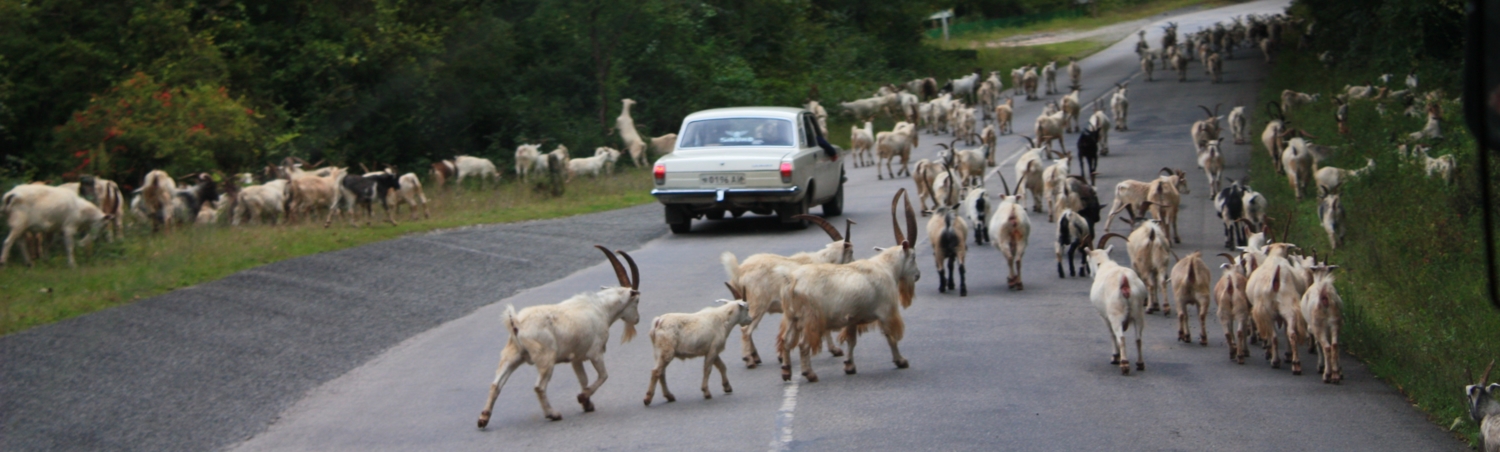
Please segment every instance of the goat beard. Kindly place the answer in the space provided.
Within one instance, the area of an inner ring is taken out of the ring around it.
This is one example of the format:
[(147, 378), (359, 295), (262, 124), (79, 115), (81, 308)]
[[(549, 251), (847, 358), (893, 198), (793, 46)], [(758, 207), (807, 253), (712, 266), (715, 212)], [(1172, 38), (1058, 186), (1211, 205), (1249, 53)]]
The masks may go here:
[(909, 284), (904, 281), (898, 282), (899, 300), (903, 308), (909, 308), (914, 298), (914, 293), (916, 288), (914, 283)]
[(630, 342), (636, 334), (635, 324), (631, 323), (624, 323), (624, 328), (622, 336), (622, 344)]

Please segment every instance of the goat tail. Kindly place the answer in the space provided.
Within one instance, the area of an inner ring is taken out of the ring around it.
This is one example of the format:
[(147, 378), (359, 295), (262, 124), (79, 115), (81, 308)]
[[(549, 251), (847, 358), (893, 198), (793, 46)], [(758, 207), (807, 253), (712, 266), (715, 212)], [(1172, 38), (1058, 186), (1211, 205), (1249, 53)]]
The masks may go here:
[(18, 197), (15, 193), (7, 193), (4, 197), (2, 202), (0, 202), (0, 213), (5, 213), (10, 211), (12, 205)]
[(741, 273), (741, 268), (740, 263), (736, 256), (731, 251), (726, 251), (721, 254), (721, 262), (724, 267), (729, 284), (742, 292), (743, 288), (738, 283)]
[(505, 311), (502, 313), (501, 318), (502, 323), (506, 329), (508, 342), (514, 341), (518, 333), (518, 328), (515, 323), (516, 311), (513, 305), (507, 304)]

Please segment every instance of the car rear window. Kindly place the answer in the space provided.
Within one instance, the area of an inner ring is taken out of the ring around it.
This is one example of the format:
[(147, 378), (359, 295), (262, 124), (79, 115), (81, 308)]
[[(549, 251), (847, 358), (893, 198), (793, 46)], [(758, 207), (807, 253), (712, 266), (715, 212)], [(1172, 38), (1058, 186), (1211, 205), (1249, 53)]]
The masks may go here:
[(747, 146), (779, 146), (792, 147), (795, 142), (795, 127), (791, 121), (782, 119), (758, 118), (729, 118), (693, 121), (684, 128), (679, 148)]

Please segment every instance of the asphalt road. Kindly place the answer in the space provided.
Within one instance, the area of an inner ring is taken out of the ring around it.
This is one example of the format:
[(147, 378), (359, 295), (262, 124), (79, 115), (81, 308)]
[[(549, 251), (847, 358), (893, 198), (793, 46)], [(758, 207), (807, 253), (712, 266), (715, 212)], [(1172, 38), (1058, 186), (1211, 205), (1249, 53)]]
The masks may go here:
[[(1052, 253), (1053, 226), (1035, 213), (1022, 293), (1006, 290), (1004, 261), (993, 247), (970, 249), (969, 298), (939, 292), (925, 239), (920, 283), (901, 347), (912, 368), (897, 370), (879, 336), (868, 336), (857, 352), (858, 376), (838, 373), (840, 358), (816, 357), (821, 383), (782, 382), (774, 364), (746, 370), (739, 361), (739, 339), (732, 339), (724, 356), (736, 393), (704, 400), (696, 392), (702, 361), (676, 362), (667, 371), (679, 401), (640, 406), (653, 362), (645, 327), (656, 314), (696, 311), (725, 295), (719, 252), (789, 254), (819, 248), (828, 240), (820, 230), (777, 232), (770, 217), (696, 223), (692, 235), (664, 235), (658, 206), (595, 215), (414, 237), (276, 264), (139, 303), (0, 338), (0, 449), (247, 450), (475, 450), (482, 449), (763, 450), (1172, 449), (1195, 450), (1459, 450), (1465, 448), (1352, 358), (1346, 358), (1343, 385), (1323, 385), (1313, 371), (1298, 377), (1253, 358), (1242, 366), (1229, 362), (1221, 328), (1211, 318), (1208, 348), (1176, 342), (1175, 321), (1153, 315), (1146, 320), (1146, 371), (1123, 376), (1109, 363), (1107, 332), (1087, 299), (1088, 278), (1058, 279)], [(535, 368), (522, 366), (503, 390), (488, 430), (474, 427), (506, 336), (498, 321), (503, 307), (553, 303), (615, 280), (591, 243), (627, 249), (642, 266), (641, 336), (628, 344), (611, 343), (606, 359), (611, 378), (593, 398), (599, 411), (585, 415), (573, 400), (579, 385), (566, 365), (556, 370), (548, 394), (565, 419), (545, 421), (532, 391)], [(1268, 71), (1254, 50), (1225, 62), (1225, 84), (1210, 85), (1194, 62), (1187, 82), (1133, 80), (1130, 131), (1111, 133), (1112, 154), (1101, 161), (1099, 183), (1106, 203), (1119, 180), (1152, 178), (1163, 165), (1189, 170), (1191, 193), (1184, 200), (1180, 254), (1198, 249), (1217, 253), (1223, 239), (1186, 131), (1204, 104), (1259, 105), (1253, 94)], [(876, 181), (871, 168), (849, 168), (846, 215), (860, 223), (853, 231), (857, 257), (870, 257), (870, 247), (893, 245), (887, 219), (890, 196), (911, 179)], [(1131, 37), (1084, 61), (1084, 100), (1092, 100), (1138, 72)], [(1186, 33), (1233, 15), (1281, 10), (1286, 1), (1255, 2), (1172, 17)], [(1017, 129), (1027, 134), (1043, 103), (1017, 100)], [(1250, 146), (1228, 146), (1231, 177), (1244, 176)], [(772, 350), (777, 315), (770, 315), (754, 337), (762, 351)], [(1020, 149), (1021, 137), (1001, 138), (1001, 160)], [(931, 157), (942, 138), (926, 135), (918, 157)], [(1152, 24), (1148, 38), (1155, 42), (1161, 30)]]

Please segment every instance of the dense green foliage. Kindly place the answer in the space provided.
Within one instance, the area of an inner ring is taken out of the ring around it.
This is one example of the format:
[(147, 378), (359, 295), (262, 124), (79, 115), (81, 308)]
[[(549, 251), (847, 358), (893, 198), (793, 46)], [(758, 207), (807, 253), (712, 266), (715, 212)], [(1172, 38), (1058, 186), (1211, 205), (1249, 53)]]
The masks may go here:
[[(606, 136), (625, 96), (639, 101), (632, 114), (643, 136), (674, 132), (683, 115), (702, 108), (747, 104), (798, 105), (812, 95), (829, 101), (865, 95), (874, 82), (902, 79), (934, 57), (921, 47), (922, 18), (936, 9), (927, 2), (795, 1), (486, 1), (482, 0), (268, 1), (131, 0), (101, 4), (71, 0), (0, 0), (0, 153), (0, 178), (53, 178), (79, 170), (99, 172), (131, 186), (149, 168), (236, 171), (290, 154), (342, 164), (387, 162), (412, 169), (459, 153), (494, 157), (503, 168), (517, 143), (548, 141), (589, 155), (596, 145), (620, 146), (618, 137)], [(196, 112), (141, 111), (145, 108), (231, 109), (254, 112), (222, 125), (203, 123), (214, 139), (203, 141)], [(149, 104), (162, 93), (215, 103), (188, 107)]]
[[(1447, 428), (1461, 418), (1456, 430), (1472, 442), (1478, 440), (1477, 425), (1468, 420), (1462, 389), (1469, 382), (1466, 367), (1476, 373), (1500, 353), (1500, 314), (1488, 305), (1484, 262), (1477, 144), (1464, 125), (1460, 104), (1454, 101), (1459, 91), (1460, 54), (1430, 54), (1412, 61), (1402, 56), (1411, 50), (1442, 48), (1420, 40), (1399, 45), (1343, 47), (1349, 42), (1330, 38), (1332, 31), (1320, 32), (1308, 51), (1288, 51), (1278, 56), (1270, 78), (1260, 93), (1261, 100), (1276, 99), (1283, 89), (1323, 94), (1323, 101), (1295, 109), (1287, 118), (1312, 135), (1317, 143), (1338, 146), (1338, 153), (1320, 165), (1352, 169), (1363, 167), (1368, 157), (1376, 162), (1375, 171), (1344, 186), (1342, 198), (1346, 212), (1347, 233), (1344, 245), (1330, 252), (1328, 238), (1318, 222), (1315, 190), (1311, 189), (1297, 202), (1285, 178), (1276, 173), (1258, 137), (1268, 119), (1260, 108), (1255, 111), (1251, 175), (1253, 187), (1268, 196), (1272, 217), (1294, 216), (1294, 225), (1288, 241), (1322, 254), (1339, 267), (1336, 285), (1345, 302), (1342, 344), (1381, 378), (1400, 389), (1438, 424)], [(1442, 90), (1442, 139), (1425, 141), (1432, 156), (1453, 155), (1458, 163), (1452, 185), (1425, 175), (1422, 161), (1399, 157), (1396, 142), (1425, 126), (1426, 116), (1401, 116), (1402, 102), (1357, 100), (1349, 106), (1349, 136), (1338, 135), (1331, 98), (1352, 84), (1359, 84), (1385, 73), (1397, 73), (1392, 89), (1405, 88), (1399, 77), (1413, 67), (1421, 81), (1420, 93)], [(1327, 50), (1350, 53), (1331, 69), (1324, 69), (1315, 56)], [(1429, 9), (1439, 17), (1421, 16), (1419, 23), (1453, 19), (1448, 9)], [(1415, 2), (1391, 2), (1371, 10), (1414, 8)], [(1389, 112), (1381, 115), (1375, 104), (1384, 103)], [(1491, 166), (1490, 174), (1500, 174), (1500, 166)]]

